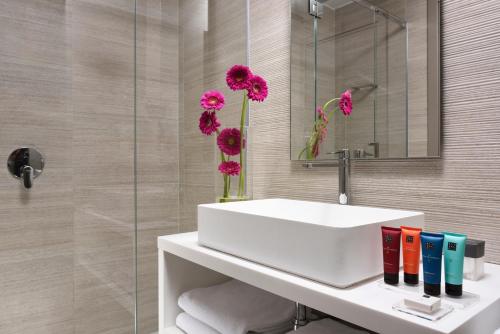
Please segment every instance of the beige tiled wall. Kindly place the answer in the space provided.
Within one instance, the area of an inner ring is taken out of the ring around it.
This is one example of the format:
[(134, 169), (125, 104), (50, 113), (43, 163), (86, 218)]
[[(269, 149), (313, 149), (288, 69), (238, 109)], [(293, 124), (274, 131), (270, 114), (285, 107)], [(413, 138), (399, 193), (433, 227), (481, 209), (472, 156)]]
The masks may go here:
[[(447, 230), (467, 233), (471, 238), (486, 239), (488, 260), (500, 263), (500, 247), (498, 243), (500, 236), (500, 173), (500, 118), (497, 111), (500, 100), (498, 65), (500, 58), (500, 48), (496, 42), (500, 37), (500, 32), (496, 27), (499, 21), (500, 2), (492, 0), (443, 0), (442, 49), (443, 64), (442, 142), (442, 160), (417, 160), (394, 162), (362, 162), (353, 164), (352, 173), (353, 204), (357, 204), (420, 210), (426, 212), (426, 223), (429, 230), (436, 231)], [(270, 92), (268, 100), (254, 108), (251, 120), (253, 131), (253, 193), (255, 198), (276, 197), (296, 198), (334, 202), (337, 195), (337, 172), (335, 168), (307, 169), (289, 159), (290, 133), (290, 61), (290, 17), (289, 0), (274, 0), (272, 11), (268, 11), (268, 2), (251, 1), (251, 29), (250, 52), (251, 66), (264, 75), (269, 82)]]
[(215, 149), (215, 138), (202, 135), (198, 127), (198, 120), (202, 110), (198, 103), (203, 90), (220, 89), (226, 96), (226, 106), (219, 116), (224, 126), (238, 126), (241, 94), (231, 94), (225, 83), (225, 71), (231, 64), (246, 62), (246, 10), (245, 1), (153, 0), (138, 1), (137, 32), (137, 107), (138, 125), (137, 129), (138, 177), (138, 318), (139, 332), (149, 334), (157, 330), (157, 265), (156, 236), (196, 230), (196, 204), (214, 202), (223, 181), (216, 170), (217, 157)]
[[(48, 0), (33, 3), (32, 8), (18, 1), (0, 1), (0, 26), (0, 155), (1, 159), (0, 182), (0, 332), (10, 334), (36, 331), (43, 334), (60, 333), (73, 333), (74, 251), (74, 239), (73, 216), (74, 210), (73, 187), (74, 166), (71, 158), (73, 147), (71, 96), (71, 55), (67, 53), (67, 46), (71, 40), (66, 27), (70, 24), (65, 1), (52, 2)], [(36, 144), (46, 157), (48, 166), (43, 175), (35, 181), (34, 190), (28, 193), (11, 176), (5, 167), (8, 155), (18, 146)]]
[(4, 160), (15, 147), (34, 144), (46, 157), (46, 167), (30, 192), (26, 192), (7, 172), (6, 168), (1, 168), (0, 245), (0, 333), (36, 333), (130, 333), (133, 327), (133, 163), (134, 11), (133, 0), (102, 1), (97, 0), (39, 1), (0, 1), (0, 115), (0, 155)]
[[(31, 192), (26, 193), (5, 169), (0, 169), (0, 217), (0, 333), (131, 333), (133, 324), (133, 80), (133, 3), (127, 0), (15, 1), (0, 1), (0, 46), (1, 102), (0, 151), (4, 159), (16, 146), (35, 144), (46, 155), (47, 167)], [(235, 26), (241, 23), (244, 2), (219, 8), (216, 1), (207, 6), (211, 21), (189, 6), (197, 4), (186, 0), (178, 7), (176, 0), (139, 1), (137, 62), (138, 66), (138, 138), (139, 324), (144, 332), (153, 331), (156, 321), (155, 235), (195, 229), (195, 203), (213, 201), (220, 181), (214, 169), (213, 140), (202, 137), (197, 128), (199, 93), (207, 87), (223, 87), (223, 72), (230, 64), (244, 62), (244, 53), (227, 51), (241, 50)], [(444, 0), (443, 7), (443, 93), (443, 160), (427, 161), (356, 163), (353, 167), (353, 203), (424, 210), (430, 230), (454, 230), (487, 240), (487, 259), (500, 263), (500, 249), (496, 243), (500, 233), (499, 208), (500, 123), (496, 108), (500, 101), (495, 76), (499, 51), (493, 42), (498, 36), (496, 11), (500, 10), (497, 1)], [(290, 17), (288, 1), (275, 0), (271, 12), (266, 2), (251, 1), (251, 66), (268, 80), (271, 94), (266, 103), (252, 106), (253, 191), (256, 198), (277, 196), (332, 201), (336, 195), (336, 169), (306, 170), (289, 160), (289, 33)], [(227, 26), (225, 10), (239, 18)], [(213, 35), (207, 37), (203, 23), (210, 22)], [(228, 102), (228, 112), (239, 104), (238, 97)], [(472, 95), (483, 97), (470, 104), (464, 97)], [(218, 49), (228, 40), (235, 43)], [(479, 18), (463, 22), (464, 17)], [(233, 124), (230, 116), (223, 121)]]
[(154, 333), (157, 329), (157, 252), (156, 237), (179, 232), (179, 190), (180, 186), (179, 165), (179, 34), (179, 0), (139, 0), (137, 8), (137, 170), (137, 268), (138, 274), (137, 285), (138, 333)]
[[(134, 6), (130, 0), (104, 1), (66, 1), (69, 42), (65, 50), (70, 55), (71, 79), (71, 93), (68, 112), (72, 115), (71, 127), (73, 148), (66, 156), (73, 168), (72, 180), (74, 209), (72, 225), (74, 248), (74, 292), (73, 319), (75, 333), (102, 333), (113, 329), (119, 333), (128, 333), (133, 325), (133, 233), (134, 229), (133, 186), (133, 115), (134, 59), (133, 54), (134, 28), (131, 22), (134, 16)], [(47, 156), (47, 170), (51, 170), (51, 159)]]
[[(198, 121), (202, 111), (199, 103), (199, 99), (204, 90), (215, 89), (222, 91), (225, 96), (225, 108), (217, 114), (223, 127), (239, 127), (242, 96), (240, 92), (231, 92), (225, 82), (225, 74), (227, 69), (234, 64), (245, 64), (247, 55), (246, 32), (246, 0), (228, 1), (207, 1), (205, 5), (203, 1), (195, 0), (186, 0), (181, 3), (181, 72), (180, 149), (180, 176), (181, 180), (180, 197), (180, 231), (189, 231), (196, 230), (196, 204), (214, 202), (222, 193), (222, 178), (217, 170), (218, 158), (215, 141), (215, 135), (208, 137), (201, 134)], [(236, 180), (232, 180), (232, 186), (235, 190)]]
[[(89, 333), (133, 333), (134, 324), (134, 102), (137, 106), (137, 302), (139, 332), (148, 334), (157, 331), (157, 265), (156, 236), (196, 229), (196, 204), (214, 201), (222, 180), (217, 172), (214, 137), (204, 137), (198, 129), (199, 97), (205, 89), (222, 89), (227, 97), (225, 110), (220, 114), (225, 126), (238, 126), (241, 94), (232, 94), (225, 86), (225, 70), (234, 63), (246, 63), (246, 1), (137, 0), (137, 17), (134, 0), (31, 0), (9, 1), (0, 1), (0, 115), (0, 156), (6, 157), (15, 147), (35, 144), (46, 156), (46, 168), (30, 192), (25, 192), (3, 167), (0, 171), (0, 217), (0, 334), (37, 332), (42, 334)], [(135, 60), (137, 80), (133, 81)]]
[(199, 105), (199, 99), (205, 87), (205, 63), (204, 59), (205, 47), (205, 36), (208, 22), (208, 2), (204, 3), (196, 0), (181, 1), (180, 18), (182, 25), (180, 38), (181, 54), (179, 66), (180, 66), (181, 97), (179, 146), (181, 154), (180, 159), (180, 224), (182, 232), (195, 230), (196, 207), (192, 204), (212, 200), (215, 196), (215, 185), (214, 172), (215, 160), (214, 137), (204, 137), (198, 129), (198, 120), (201, 114), (201, 109)]

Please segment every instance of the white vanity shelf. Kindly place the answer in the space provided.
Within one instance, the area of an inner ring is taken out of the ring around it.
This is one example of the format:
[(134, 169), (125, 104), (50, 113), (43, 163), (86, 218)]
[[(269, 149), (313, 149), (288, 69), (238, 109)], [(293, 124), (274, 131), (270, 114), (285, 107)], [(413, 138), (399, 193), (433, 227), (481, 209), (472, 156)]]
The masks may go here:
[(344, 289), (333, 287), (198, 245), (198, 232), (194, 232), (158, 237), (159, 263), (159, 334), (179, 333), (175, 330), (175, 318), (181, 311), (177, 305), (177, 299), (182, 292), (198, 287), (210, 286), (234, 278), (254, 286), (297, 302), (378, 333), (389, 334), (436, 334), (440, 333), (467, 334), (492, 334), (500, 325), (500, 265), (485, 264), (486, 277), (477, 282), (464, 280), (464, 290), (479, 296), (478, 301), (464, 309), (456, 309), (438, 321), (431, 321), (397, 311), (391, 307), (403, 298), (402, 294), (391, 289), (384, 288), (380, 277), (372, 279)]

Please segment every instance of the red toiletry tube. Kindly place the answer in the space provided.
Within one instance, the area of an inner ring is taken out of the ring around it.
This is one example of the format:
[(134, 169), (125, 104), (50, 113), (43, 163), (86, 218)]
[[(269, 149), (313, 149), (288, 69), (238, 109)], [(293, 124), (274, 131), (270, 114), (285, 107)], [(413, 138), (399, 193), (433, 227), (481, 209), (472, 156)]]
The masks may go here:
[(399, 228), (381, 226), (382, 234), (383, 252), (384, 274), (384, 282), (388, 284), (399, 284), (400, 255), (400, 249), (401, 229)]

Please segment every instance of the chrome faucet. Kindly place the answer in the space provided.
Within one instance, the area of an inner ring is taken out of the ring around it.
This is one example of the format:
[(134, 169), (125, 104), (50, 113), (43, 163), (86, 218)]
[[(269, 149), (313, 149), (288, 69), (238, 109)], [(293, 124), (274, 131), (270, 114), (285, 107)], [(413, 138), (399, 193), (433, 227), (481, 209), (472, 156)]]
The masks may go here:
[(350, 201), (350, 153), (349, 149), (343, 149), (334, 153), (338, 154), (338, 160), (339, 182), (339, 197), (338, 195), (339, 204), (348, 205)]

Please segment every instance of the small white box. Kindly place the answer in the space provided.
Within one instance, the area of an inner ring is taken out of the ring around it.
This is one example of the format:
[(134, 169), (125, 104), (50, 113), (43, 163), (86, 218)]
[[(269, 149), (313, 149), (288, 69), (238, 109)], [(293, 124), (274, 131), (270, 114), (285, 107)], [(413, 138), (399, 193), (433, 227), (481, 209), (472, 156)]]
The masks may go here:
[(413, 297), (413, 296), (409, 297), (405, 297), (404, 302), (405, 306), (412, 309), (429, 314), (433, 313), (440, 309), (441, 305), (441, 299), (439, 298), (427, 295), (421, 295)]

